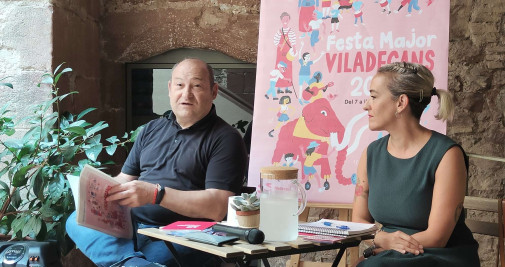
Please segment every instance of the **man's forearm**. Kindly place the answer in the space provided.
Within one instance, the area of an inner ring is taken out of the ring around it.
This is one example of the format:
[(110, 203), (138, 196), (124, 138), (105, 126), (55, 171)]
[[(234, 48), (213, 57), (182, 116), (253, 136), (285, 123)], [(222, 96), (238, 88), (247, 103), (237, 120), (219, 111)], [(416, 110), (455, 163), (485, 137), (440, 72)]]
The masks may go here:
[(215, 221), (221, 221), (225, 216), (227, 212), (228, 197), (234, 195), (234, 193), (230, 191), (215, 189), (211, 189), (192, 191), (181, 191), (166, 187), (165, 190), (165, 194), (160, 204), (163, 207), (171, 210), (182, 215), (194, 218), (204, 218), (211, 219)]

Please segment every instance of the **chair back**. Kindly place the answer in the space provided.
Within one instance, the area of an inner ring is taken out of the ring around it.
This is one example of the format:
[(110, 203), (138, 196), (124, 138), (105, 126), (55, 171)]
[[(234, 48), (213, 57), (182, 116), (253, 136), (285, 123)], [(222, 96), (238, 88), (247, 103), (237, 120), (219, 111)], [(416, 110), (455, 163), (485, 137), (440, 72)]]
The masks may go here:
[(505, 200), (501, 199), (493, 199), (477, 197), (466, 196), (464, 202), (464, 208), (468, 210), (483, 211), (488, 212), (497, 213), (498, 217), (498, 222), (491, 222), (480, 220), (476, 217), (468, 218), (464, 221), (473, 233), (493, 236), (497, 237), (499, 242), (498, 247), (498, 252), (496, 258), (496, 267), (501, 263), (501, 267), (505, 267), (505, 262), (504, 233), (505, 229), (504, 218)]

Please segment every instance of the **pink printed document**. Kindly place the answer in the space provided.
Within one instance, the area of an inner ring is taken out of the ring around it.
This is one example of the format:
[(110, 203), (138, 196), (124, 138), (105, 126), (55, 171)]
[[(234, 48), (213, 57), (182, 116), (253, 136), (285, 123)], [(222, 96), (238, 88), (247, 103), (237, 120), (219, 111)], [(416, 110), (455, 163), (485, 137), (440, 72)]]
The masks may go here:
[(165, 226), (160, 227), (161, 230), (171, 230), (171, 231), (175, 230), (179, 231), (180, 230), (204, 230), (216, 224), (216, 222), (202, 221), (177, 221), (175, 222)]
[[(130, 207), (122, 206), (115, 202), (111, 202), (105, 201), (108, 195), (108, 191), (119, 182), (101, 171), (89, 165), (85, 165), (79, 177), (69, 175), (67, 177), (70, 183), (75, 199), (77, 214), (77, 224), (100, 231), (113, 236), (131, 239), (133, 235), (133, 230), (130, 211)], [(77, 177), (78, 183), (75, 182)]]

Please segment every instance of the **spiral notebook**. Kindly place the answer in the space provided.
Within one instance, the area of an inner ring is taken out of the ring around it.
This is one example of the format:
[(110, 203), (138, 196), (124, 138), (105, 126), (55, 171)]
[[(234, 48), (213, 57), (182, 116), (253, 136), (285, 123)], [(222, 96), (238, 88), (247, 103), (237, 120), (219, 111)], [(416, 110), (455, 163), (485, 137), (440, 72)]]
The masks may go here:
[(357, 223), (353, 222), (335, 220), (327, 219), (322, 219), (316, 222), (300, 223), (299, 222), (298, 231), (304, 233), (309, 233), (321, 235), (344, 236), (360, 235), (369, 234), (373, 234), (377, 229), (376, 225), (374, 224)]

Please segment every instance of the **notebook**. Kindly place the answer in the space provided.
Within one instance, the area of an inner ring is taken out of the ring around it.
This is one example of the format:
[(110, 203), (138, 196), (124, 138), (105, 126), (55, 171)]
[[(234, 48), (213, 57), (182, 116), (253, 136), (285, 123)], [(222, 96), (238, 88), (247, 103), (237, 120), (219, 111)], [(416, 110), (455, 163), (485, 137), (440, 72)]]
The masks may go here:
[(299, 237), (301, 237), (305, 240), (315, 243), (322, 243), (331, 244), (336, 243), (347, 238), (346, 236), (341, 236), (343, 235), (338, 236), (326, 235), (315, 234), (299, 232)]
[(315, 222), (299, 223), (298, 231), (304, 233), (309, 233), (321, 235), (330, 235), (339, 236), (337, 235), (347, 236), (369, 234), (373, 234), (377, 229), (376, 224), (357, 223), (353, 222), (343, 221), (327, 219), (322, 219)]

